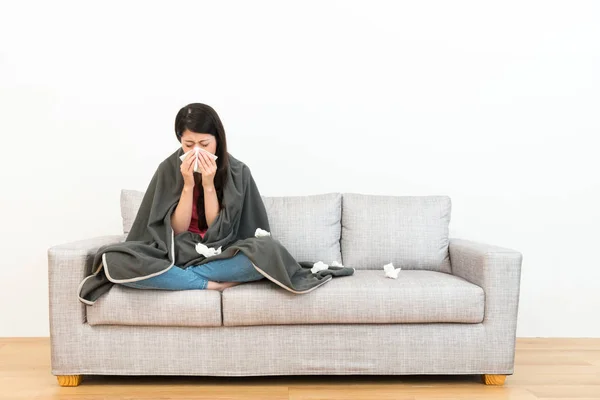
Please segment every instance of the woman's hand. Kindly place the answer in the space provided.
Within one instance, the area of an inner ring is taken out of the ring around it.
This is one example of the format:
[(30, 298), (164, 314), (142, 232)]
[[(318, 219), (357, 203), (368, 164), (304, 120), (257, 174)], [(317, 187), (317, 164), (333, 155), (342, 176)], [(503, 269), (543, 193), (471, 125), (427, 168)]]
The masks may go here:
[(181, 173), (183, 177), (185, 187), (193, 188), (195, 186), (194, 175), (194, 169), (195, 155), (193, 151), (186, 156), (180, 167)]
[(199, 163), (199, 168), (202, 175), (202, 186), (205, 188), (214, 187), (214, 179), (217, 169), (216, 161), (214, 160), (208, 155), (202, 151), (199, 151), (198, 155)]

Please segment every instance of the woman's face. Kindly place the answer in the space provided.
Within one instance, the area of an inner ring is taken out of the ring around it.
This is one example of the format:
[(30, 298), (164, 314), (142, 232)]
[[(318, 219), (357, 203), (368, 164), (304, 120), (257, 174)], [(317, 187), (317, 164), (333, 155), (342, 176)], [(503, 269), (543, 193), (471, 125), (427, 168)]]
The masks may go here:
[(210, 134), (206, 133), (198, 133), (192, 132), (186, 129), (183, 133), (181, 142), (184, 153), (194, 149), (195, 146), (199, 147), (213, 154), (217, 153), (216, 152), (217, 146), (216, 137)]

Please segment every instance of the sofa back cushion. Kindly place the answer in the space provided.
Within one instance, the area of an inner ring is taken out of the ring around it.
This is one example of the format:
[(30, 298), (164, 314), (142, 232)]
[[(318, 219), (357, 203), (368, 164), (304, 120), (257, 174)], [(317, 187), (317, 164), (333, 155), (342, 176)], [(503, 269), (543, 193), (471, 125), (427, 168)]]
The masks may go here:
[(341, 193), (328, 193), (315, 195), (270, 197), (262, 196), (267, 212), (271, 229), (271, 235), (282, 243), (294, 258), (298, 261), (322, 261), (328, 264), (335, 260), (341, 262), (340, 236), (341, 232), (341, 213), (342, 197)]
[[(328, 193), (324, 194), (303, 196), (285, 196), (275, 197), (261, 196), (265, 205), (270, 225), (270, 232), (273, 238), (278, 239), (297, 261), (322, 261), (329, 264), (334, 260), (341, 262), (340, 236), (341, 232), (341, 207), (342, 197), (341, 193)], [(123, 231), (126, 235), (130, 230), (143, 198), (144, 192), (134, 190), (122, 189), (121, 194), (121, 212), (123, 223)]]
[(139, 208), (142, 202), (145, 192), (136, 190), (122, 189), (120, 199), (120, 204), (123, 228), (123, 233), (127, 235), (130, 231), (136, 216)]
[(343, 265), (357, 269), (383, 269), (384, 264), (393, 263), (395, 268), (437, 271), (451, 273), (449, 250), (449, 226), (451, 211), (451, 199), (447, 196), (387, 196), (344, 193), (342, 201), (342, 225), (341, 244)]

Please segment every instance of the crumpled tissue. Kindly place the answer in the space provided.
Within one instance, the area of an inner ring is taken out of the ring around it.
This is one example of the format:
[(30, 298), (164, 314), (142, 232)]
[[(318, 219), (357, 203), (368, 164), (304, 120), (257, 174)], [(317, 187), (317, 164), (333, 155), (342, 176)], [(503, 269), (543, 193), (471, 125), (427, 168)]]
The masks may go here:
[(214, 160), (215, 160), (219, 157), (199, 147), (194, 147), (194, 149), (187, 152), (181, 156), (180, 157), (181, 161), (185, 161), (184, 160), (190, 152), (195, 152), (196, 162), (195, 160), (194, 168), (194, 172), (200, 172), (199, 168), (199, 164), (198, 153), (201, 151), (207, 154)]
[(402, 268), (394, 268), (393, 263), (389, 263), (389, 264), (384, 265), (383, 268), (385, 272), (385, 276), (389, 278), (396, 279), (398, 278), (398, 275), (401, 269)]
[[(322, 270), (325, 270), (329, 268), (329, 265), (326, 264), (321, 261), (319, 261), (313, 264), (313, 268), (311, 268), (311, 273), (316, 273)], [(333, 262), (332, 260), (331, 266), (339, 267), (343, 268), (343, 265), (334, 260)]]
[[(197, 243), (195, 247), (196, 251), (207, 258), (221, 253), (222, 245), (218, 249), (210, 248), (202, 243)], [(258, 227), (255, 233), (255, 237), (270, 236), (269, 232), (262, 229)]]
[(267, 231), (260, 228), (257, 228), (255, 232), (255, 237), (259, 238), (257, 237), (269, 236), (271, 235), (270, 232)]
[(221, 253), (221, 250), (222, 246), (221, 246), (217, 249), (211, 247), (211, 248), (201, 243), (198, 243), (195, 247), (196, 251), (207, 258)]

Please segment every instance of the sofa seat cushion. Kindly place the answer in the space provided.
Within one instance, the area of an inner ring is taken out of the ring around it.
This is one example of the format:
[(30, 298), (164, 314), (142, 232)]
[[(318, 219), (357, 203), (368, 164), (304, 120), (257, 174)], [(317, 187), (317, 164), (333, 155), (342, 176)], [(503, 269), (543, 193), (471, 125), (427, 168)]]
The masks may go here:
[(214, 290), (195, 290), (175, 291), (136, 289), (115, 284), (109, 292), (99, 298), (93, 306), (87, 306), (87, 320), (90, 325), (135, 325), (158, 326), (186, 326), (209, 327), (222, 325), (221, 312), (221, 292)]
[(264, 280), (246, 283), (226, 289), (222, 292), (223, 326), (249, 325), (294, 324), (384, 323), (479, 323), (483, 321), (484, 311), (484, 293), (482, 288), (456, 276), (440, 272), (419, 270), (401, 270), (397, 280), (387, 278), (382, 270), (356, 270), (354, 275), (335, 278), (317, 289), (306, 294), (297, 295), (281, 289), (271, 282)]

